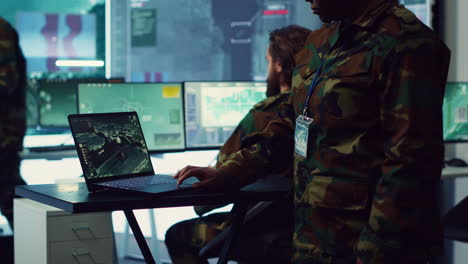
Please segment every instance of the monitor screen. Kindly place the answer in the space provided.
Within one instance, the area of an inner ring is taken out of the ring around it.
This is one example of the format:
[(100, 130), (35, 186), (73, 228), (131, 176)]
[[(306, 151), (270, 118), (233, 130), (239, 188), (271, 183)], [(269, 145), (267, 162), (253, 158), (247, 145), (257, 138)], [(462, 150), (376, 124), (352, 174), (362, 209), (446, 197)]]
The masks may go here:
[(46, 12), (26, 12), (20, 11), (16, 13), (16, 25), (20, 38), (20, 44), (26, 60), (28, 72), (41, 72), (68, 73), (72, 72), (79, 73), (96, 74), (100, 68), (94, 67), (66, 67), (57, 65), (57, 60), (66, 60), (72, 58), (75, 60), (96, 60), (99, 49), (97, 45), (97, 20), (95, 14), (69, 13), (52, 13), (48, 8)]
[(186, 140), (187, 148), (212, 148), (222, 146), (235, 129), (237, 125), (253, 106), (260, 101), (266, 98), (266, 82), (187, 82), (184, 84), (185, 96), (185, 114)]
[(468, 141), (468, 83), (448, 83), (446, 88), (443, 106), (443, 132), (445, 141)]
[(39, 105), (39, 127), (53, 127), (68, 128), (67, 116), (70, 114), (77, 114), (77, 98), (76, 96), (78, 84), (83, 82), (90, 83), (122, 82), (124, 79), (113, 79), (109, 80), (96, 78), (86, 78), (82, 79), (49, 79), (41, 80), (38, 85)]
[(112, 84), (80, 84), (78, 91), (79, 113), (96, 113), (137, 111), (148, 147), (149, 151), (174, 150), (181, 150), (185, 148), (184, 140), (183, 115), (182, 83), (114, 83)]

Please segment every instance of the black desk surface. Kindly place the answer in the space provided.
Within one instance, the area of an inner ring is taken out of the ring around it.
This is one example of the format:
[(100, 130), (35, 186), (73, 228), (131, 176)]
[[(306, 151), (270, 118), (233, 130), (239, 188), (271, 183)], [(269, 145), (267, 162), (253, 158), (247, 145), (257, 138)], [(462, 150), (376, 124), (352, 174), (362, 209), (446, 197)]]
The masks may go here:
[(85, 183), (59, 184), (30, 185), (16, 186), (16, 192), (17, 195), (73, 213), (99, 212), (120, 210), (173, 207), (181, 206), (200, 205), (219, 204), (237, 202), (241, 201), (250, 202), (273, 200), (284, 197), (290, 189), (290, 183), (286, 179), (282, 179), (278, 177), (268, 177), (241, 189), (241, 191), (225, 192), (210, 192), (199, 190), (184, 190), (179, 193), (173, 193), (158, 197), (152, 197), (147, 195), (132, 193), (123, 193), (112, 191), (106, 191), (94, 193), (89, 193)]

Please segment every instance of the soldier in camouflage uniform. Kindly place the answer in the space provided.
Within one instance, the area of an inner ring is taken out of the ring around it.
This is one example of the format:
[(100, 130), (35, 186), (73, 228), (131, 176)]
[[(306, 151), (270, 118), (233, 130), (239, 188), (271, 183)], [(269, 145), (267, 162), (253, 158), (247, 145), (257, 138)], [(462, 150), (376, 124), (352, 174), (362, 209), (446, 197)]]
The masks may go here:
[[(308, 0), (313, 10), (326, 24), (309, 36), (305, 48), (297, 54), (291, 94), (287, 102), (280, 107), (280, 116), (269, 123), (264, 131), (257, 135), (258, 144), (249, 148), (241, 150), (216, 169), (188, 166), (174, 176), (181, 182), (192, 175), (202, 180), (193, 187), (216, 188), (230, 188), (247, 184), (266, 174), (272, 164), (294, 162), (295, 231), (293, 237), (293, 263), (344, 264), (426, 264), (432, 256), (441, 254), (443, 243), (438, 204), (438, 192), (443, 161), (442, 115), (441, 110), (449, 63), (450, 51), (415, 15), (393, 0)], [(300, 140), (295, 138), (299, 133), (310, 133)], [(300, 141), (308, 142), (304, 147)]]
[(19, 45), (18, 36), (14, 28), (6, 21), (0, 18), (0, 165), (0, 206), (1, 212), (8, 220), (13, 228), (13, 205), (14, 189), (15, 185), (20, 185), (25, 184), (19, 173), (20, 160), (19, 153), (22, 147), (26, 124), (25, 96), (26, 76), (25, 60)]
[[(247, 135), (263, 130), (268, 122), (276, 116), (280, 104), (286, 101), (289, 96), (292, 75), (294, 68), (294, 56), (303, 46), (311, 30), (296, 26), (289, 26), (270, 32), (270, 42), (266, 56), (268, 63), (267, 98), (256, 104), (242, 120), (220, 150), (215, 168), (220, 166), (239, 150), (253, 143), (242, 141)], [(173, 263), (207, 263), (206, 259), (198, 257), (199, 250), (229, 225), (228, 213), (218, 213), (178, 223), (168, 230), (165, 241)], [(195, 211), (200, 216), (220, 206), (195, 206)], [(292, 164), (287, 168), (276, 171), (281, 176), (292, 177)], [(277, 221), (288, 221), (283, 219)], [(284, 202), (285, 205), (291, 202)]]

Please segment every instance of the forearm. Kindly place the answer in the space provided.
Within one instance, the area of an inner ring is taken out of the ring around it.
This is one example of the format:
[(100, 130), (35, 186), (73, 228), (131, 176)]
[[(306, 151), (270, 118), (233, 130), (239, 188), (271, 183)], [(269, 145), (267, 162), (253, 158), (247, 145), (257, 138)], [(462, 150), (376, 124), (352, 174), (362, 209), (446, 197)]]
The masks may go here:
[(231, 178), (232, 184), (239, 186), (243, 186), (252, 182), (259, 178), (278, 171), (288, 166), (292, 163), (293, 153), (293, 124), (287, 119), (279, 117), (273, 121), (261, 132), (251, 134), (249, 137), (254, 144), (247, 148), (241, 150), (234, 154), (217, 169), (226, 175), (226, 177)]

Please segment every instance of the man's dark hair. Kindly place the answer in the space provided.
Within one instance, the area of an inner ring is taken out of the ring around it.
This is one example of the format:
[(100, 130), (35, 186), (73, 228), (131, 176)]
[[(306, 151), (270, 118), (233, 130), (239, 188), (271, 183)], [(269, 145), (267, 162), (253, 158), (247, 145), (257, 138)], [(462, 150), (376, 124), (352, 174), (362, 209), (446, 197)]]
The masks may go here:
[(290, 86), (292, 81), (292, 74), (295, 67), (295, 61), (294, 57), (297, 52), (304, 47), (305, 41), (312, 30), (296, 25), (292, 25), (281, 28), (275, 30), (270, 33), (269, 51), (273, 62), (279, 62), (282, 68), (282, 82)]

